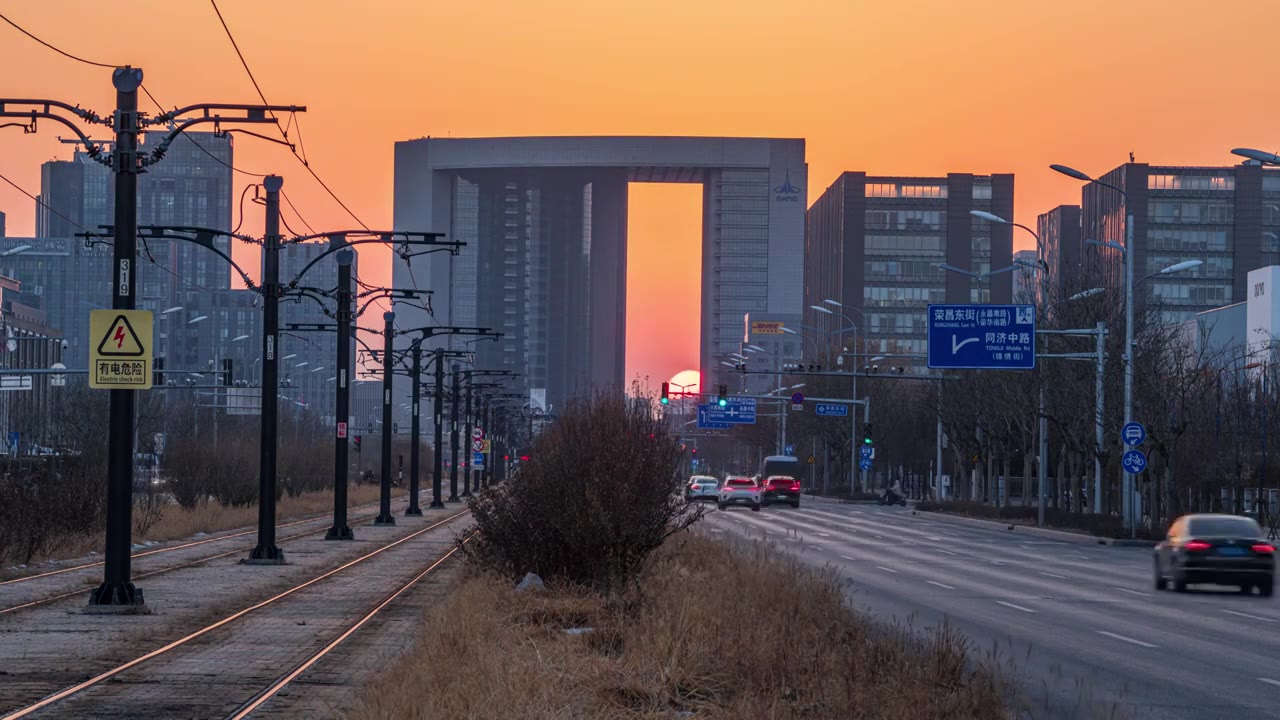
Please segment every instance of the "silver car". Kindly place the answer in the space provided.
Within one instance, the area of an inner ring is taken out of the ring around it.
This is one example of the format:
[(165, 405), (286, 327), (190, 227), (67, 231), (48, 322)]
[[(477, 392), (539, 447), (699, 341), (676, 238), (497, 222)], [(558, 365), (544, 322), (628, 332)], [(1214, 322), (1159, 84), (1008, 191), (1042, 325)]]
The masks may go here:
[(719, 483), (717, 479), (710, 476), (696, 475), (691, 477), (686, 487), (685, 492), (686, 500), (692, 501), (701, 500), (716, 500), (719, 487)]
[(762, 492), (756, 481), (751, 478), (743, 476), (730, 476), (720, 488), (717, 497), (717, 509), (724, 510), (732, 505), (749, 505), (753, 511), (759, 511), (761, 507), (761, 496)]

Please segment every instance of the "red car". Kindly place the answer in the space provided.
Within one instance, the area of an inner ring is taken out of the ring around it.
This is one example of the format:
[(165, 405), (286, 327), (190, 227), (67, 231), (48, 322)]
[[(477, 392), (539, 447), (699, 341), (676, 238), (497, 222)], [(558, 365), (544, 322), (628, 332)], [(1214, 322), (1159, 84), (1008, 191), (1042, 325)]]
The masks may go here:
[(764, 482), (762, 488), (762, 502), (766, 506), (772, 502), (787, 502), (794, 508), (800, 507), (801, 485), (798, 479), (788, 476), (770, 476)]

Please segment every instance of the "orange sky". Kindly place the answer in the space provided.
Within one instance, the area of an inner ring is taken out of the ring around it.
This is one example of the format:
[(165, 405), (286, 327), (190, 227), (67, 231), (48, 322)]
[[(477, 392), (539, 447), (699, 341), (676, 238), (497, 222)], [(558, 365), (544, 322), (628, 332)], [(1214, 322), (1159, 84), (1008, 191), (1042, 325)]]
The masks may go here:
[[(1184, 0), (876, 0), (809, 0), (800, 4), (718, 0), (525, 0), (327, 2), (319, 0), (222, 0), (221, 7), (270, 101), (308, 105), (302, 121), (308, 156), (334, 189), (372, 227), (391, 222), (392, 141), (424, 135), (655, 134), (794, 136), (808, 138), (811, 200), (845, 168), (887, 174), (933, 174), (956, 171), (1017, 173), (1017, 219), (1030, 225), (1039, 211), (1078, 199), (1078, 184), (1046, 170), (1054, 161), (1101, 173), (1135, 153), (1140, 161), (1191, 164), (1228, 164), (1233, 146), (1280, 147), (1280, 93), (1274, 87), (1276, 56), (1266, 30), (1280, 23), (1280, 4), (1271, 0), (1207, 3)], [(61, 0), (55, 3), (6, 3), (0, 11), (52, 43), (96, 61), (142, 65), (148, 87), (165, 104), (257, 100), (209, 5), (199, 0), (128, 0), (129, 31), (111, 30), (113, 11), (99, 1)], [(65, 60), (0, 23), (0, 95), (65, 99), (105, 112), (111, 103), (110, 71)], [(674, 321), (662, 335), (630, 346), (628, 376), (666, 377), (696, 358), (697, 314), (663, 283), (641, 284), (633, 273), (630, 300)], [(287, 191), (314, 227), (331, 228), (353, 224), (280, 147), (238, 137), (237, 163), (250, 170), (283, 173)], [(678, 192), (679, 203), (669, 210), (649, 204), (631, 220), (634, 235), (654, 238), (631, 254), (632, 265), (664, 256), (697, 264), (697, 204)], [(12, 128), (0, 131), (0, 171), (33, 192), (38, 191), (40, 161), (67, 155), (48, 122), (32, 137)], [(31, 201), (0, 183), (0, 210), (8, 214), (9, 234), (30, 234), (34, 215)], [(362, 251), (366, 278), (385, 266), (385, 252)]]

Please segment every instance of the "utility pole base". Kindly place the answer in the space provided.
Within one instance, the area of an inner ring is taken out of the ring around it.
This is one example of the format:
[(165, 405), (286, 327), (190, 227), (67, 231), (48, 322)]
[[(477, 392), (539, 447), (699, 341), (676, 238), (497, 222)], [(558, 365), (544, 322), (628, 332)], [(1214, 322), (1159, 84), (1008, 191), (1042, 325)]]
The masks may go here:
[(461, 497), (467, 498), (472, 497), (472, 493), (468, 490), (465, 490), (461, 495)]
[(433, 500), (429, 507), (433, 509), (437, 509), (445, 507), (444, 503), (436, 500)]
[(447, 502), (451, 503), (455, 503), (459, 502), (459, 497), (456, 495), (451, 495), (447, 500)]
[(375, 519), (374, 526), (392, 526), (396, 525), (396, 520), (394, 516), (388, 515), (380, 515)]
[(109, 612), (125, 612), (136, 611), (145, 606), (142, 590), (130, 582), (118, 583), (104, 582), (90, 592), (88, 605), (92, 611)]
[(247, 558), (241, 560), (241, 564), (256, 565), (281, 565), (286, 564), (284, 554), (282, 550), (275, 546), (258, 546), (253, 549)]
[(406, 509), (405, 516), (422, 516), (423, 512), (420, 507), (413, 506)]
[(342, 527), (332, 527), (328, 530), (324, 539), (327, 540), (353, 540), (354, 536), (352, 530), (348, 527), (344, 526)]

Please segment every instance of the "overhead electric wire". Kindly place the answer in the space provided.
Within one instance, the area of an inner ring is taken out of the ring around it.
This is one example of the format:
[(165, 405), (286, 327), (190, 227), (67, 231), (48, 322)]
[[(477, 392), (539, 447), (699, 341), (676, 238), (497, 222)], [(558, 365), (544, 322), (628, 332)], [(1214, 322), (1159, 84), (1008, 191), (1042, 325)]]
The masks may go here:
[[(298, 134), (298, 145), (303, 149), (301, 154), (290, 144), (291, 153), (334, 201), (366, 231), (370, 229), (368, 225), (348, 207), (324, 181), (309, 164), (302, 139), (301, 122), (295, 115), (291, 120)], [(221, 24), (263, 105), (270, 105), (219, 8), (216, 0), (209, 0)], [(286, 142), (290, 141), (286, 129), (280, 126), (274, 113), (270, 113), (271, 117), (277, 120), (275, 126)], [(421, 293), (411, 270), (409, 275), (415, 291)]]
[(102, 63), (86, 59), (72, 54), (38, 37), (17, 24), (6, 16), (0, 13), (0, 18), (23, 34), (40, 44), (70, 59), (89, 65), (98, 67), (114, 69), (121, 66), (117, 65)]
[(282, 189), (280, 194), (301, 223), (307, 228), (309, 234), (313, 235), (316, 234), (313, 228), (301, 214), (286, 193)]

